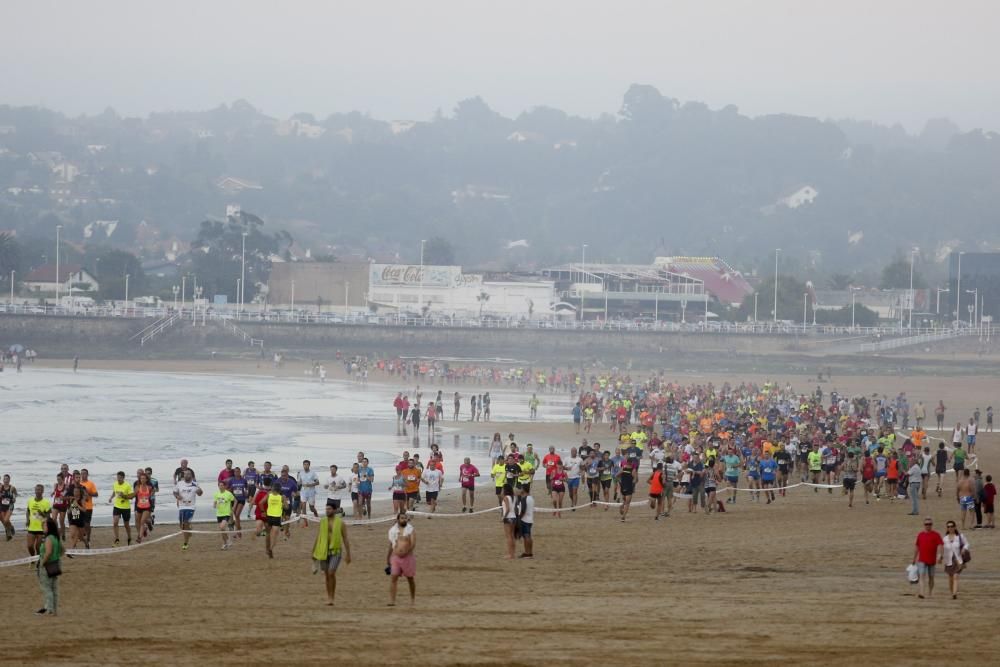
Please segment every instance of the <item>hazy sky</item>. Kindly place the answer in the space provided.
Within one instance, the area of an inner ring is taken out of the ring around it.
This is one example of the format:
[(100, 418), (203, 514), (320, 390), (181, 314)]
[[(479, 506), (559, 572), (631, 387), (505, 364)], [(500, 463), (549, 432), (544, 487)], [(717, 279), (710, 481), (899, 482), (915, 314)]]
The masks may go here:
[(898, 121), (915, 131), (930, 117), (948, 116), (964, 127), (1000, 128), (1000, 0), (747, 0), (743, 1), (513, 0), (280, 1), (232, 0), (169, 1), (111, 0), (84, 2), (4, 0), (0, 30), (0, 104), (41, 104), (67, 113), (98, 112), (109, 106), (128, 115), (175, 109), (204, 109), (243, 97), (265, 112), (279, 117), (306, 110), (321, 117), (333, 111), (363, 110), (384, 119), (425, 119), (439, 107), (449, 113), (457, 100), (478, 94), (508, 116), (533, 106), (546, 105), (585, 115), (617, 111), (629, 83), (648, 83), (681, 100), (701, 100), (716, 108), (732, 103), (748, 114), (786, 112), (825, 117), (855, 117), (889, 123)]

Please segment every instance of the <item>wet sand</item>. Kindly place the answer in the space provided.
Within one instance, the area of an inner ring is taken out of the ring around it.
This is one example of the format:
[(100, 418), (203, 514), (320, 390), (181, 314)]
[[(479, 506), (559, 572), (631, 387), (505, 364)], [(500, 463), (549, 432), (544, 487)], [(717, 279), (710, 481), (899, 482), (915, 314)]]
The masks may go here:
[[(995, 659), (993, 608), (1000, 590), (1000, 536), (994, 531), (968, 531), (975, 559), (963, 576), (960, 599), (951, 601), (942, 571), (934, 598), (919, 601), (904, 575), (921, 517), (908, 517), (909, 502), (865, 504), (859, 492), (852, 510), (841, 495), (796, 488), (774, 505), (750, 502), (746, 493), (723, 515), (688, 514), (682, 504), (669, 519), (653, 521), (640, 483), (628, 523), (618, 522), (615, 510), (583, 508), (558, 518), (539, 513), (535, 526), (535, 560), (505, 561), (501, 523), (496, 514), (454, 518), (417, 519), (417, 605), (410, 610), (401, 584), (401, 607), (387, 608), (388, 577), (384, 575), (387, 524), (349, 528), (354, 563), (340, 567), (336, 607), (326, 607), (321, 576), (311, 576), (309, 555), (315, 528), (293, 529), (291, 542), (278, 544), (275, 560), (267, 560), (261, 541), (248, 537), (224, 553), (216, 536), (196, 535), (189, 552), (181, 552), (179, 538), (120, 554), (67, 560), (58, 618), (35, 618), (41, 600), (33, 570), (25, 566), (0, 569), (7, 627), (3, 655), (8, 664), (120, 664), (134, 661), (234, 664), (352, 660), (362, 664), (771, 664), (778, 662), (813, 664), (861, 660), (883, 664), (938, 664), (954, 660), (988, 663)], [(824, 384), (848, 391), (908, 392), (912, 401), (945, 398), (951, 421), (967, 414), (996, 383), (985, 378), (937, 379), (907, 387), (901, 379), (875, 377)], [(570, 424), (462, 424), (463, 433), (517, 432), (521, 442), (571, 444), (577, 439)], [(942, 531), (945, 519), (958, 517), (953, 478), (948, 478), (943, 499), (931, 494), (923, 509)], [(980, 464), (986, 472), (1000, 472), (1000, 436), (980, 436)], [(21, 530), (13, 543), (0, 543), (0, 561), (25, 555)], [(461, 505), (453, 488), (444, 493), (440, 512), (457, 512)], [(159, 535), (167, 531), (173, 512), (161, 502)], [(482, 486), (478, 509), (494, 502), (488, 479)], [(110, 544), (109, 530), (97, 530), (95, 547)], [(540, 506), (549, 506), (540, 479), (535, 491)], [(387, 502), (376, 505), (376, 517), (390, 513)], [(198, 514), (210, 513), (210, 501), (202, 497)]]

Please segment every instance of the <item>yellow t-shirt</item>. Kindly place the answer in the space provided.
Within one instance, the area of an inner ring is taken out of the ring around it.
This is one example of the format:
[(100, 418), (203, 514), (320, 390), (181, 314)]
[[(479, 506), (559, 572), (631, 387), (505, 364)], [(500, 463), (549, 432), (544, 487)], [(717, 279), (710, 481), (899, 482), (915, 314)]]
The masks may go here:
[(51, 510), (51, 504), (49, 500), (45, 498), (37, 500), (32, 496), (27, 505), (29, 516), (27, 528), (28, 532), (43, 532), (45, 521)]
[(491, 471), (496, 487), (499, 488), (503, 486), (505, 482), (505, 464), (498, 463), (493, 465)]
[(113, 483), (113, 507), (123, 510), (128, 510), (130, 507), (130, 500), (126, 497), (120, 497), (130, 495), (133, 491), (133, 487), (131, 483), (127, 481), (120, 483), (116, 482)]
[(283, 502), (284, 498), (281, 494), (269, 493), (267, 497), (267, 508), (266, 513), (268, 517), (281, 517), (283, 513)]

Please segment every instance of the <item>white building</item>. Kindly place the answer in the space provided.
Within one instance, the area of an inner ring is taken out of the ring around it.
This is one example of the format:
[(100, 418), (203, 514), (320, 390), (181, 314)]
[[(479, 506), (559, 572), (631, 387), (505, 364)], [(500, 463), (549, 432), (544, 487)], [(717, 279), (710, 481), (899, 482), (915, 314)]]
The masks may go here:
[(494, 280), (484, 279), (483, 274), (464, 274), (460, 266), (425, 266), (393, 264), (370, 264), (368, 303), (381, 310), (417, 315), (422, 315), (425, 308), (427, 317), (485, 317), (527, 319), (548, 319), (552, 317), (552, 306), (557, 302), (554, 281)]

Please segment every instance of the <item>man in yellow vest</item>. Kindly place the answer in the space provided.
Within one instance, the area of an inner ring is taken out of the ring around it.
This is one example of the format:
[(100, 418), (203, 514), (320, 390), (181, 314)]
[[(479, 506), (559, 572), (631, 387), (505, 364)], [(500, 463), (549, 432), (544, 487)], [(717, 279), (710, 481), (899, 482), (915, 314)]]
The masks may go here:
[(320, 521), (319, 528), (312, 552), (312, 556), (315, 566), (314, 573), (323, 570), (325, 574), (325, 583), (327, 595), (327, 606), (333, 606), (336, 587), (336, 572), (342, 559), (348, 565), (351, 561), (350, 546), (346, 526), (342, 518), (342, 510), (327, 504), (324, 517)]

